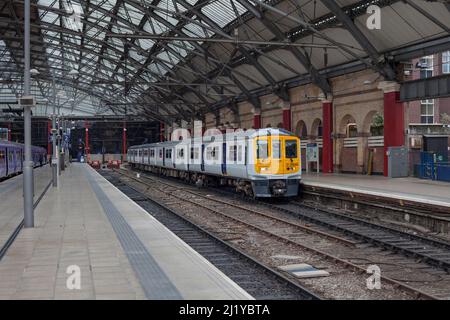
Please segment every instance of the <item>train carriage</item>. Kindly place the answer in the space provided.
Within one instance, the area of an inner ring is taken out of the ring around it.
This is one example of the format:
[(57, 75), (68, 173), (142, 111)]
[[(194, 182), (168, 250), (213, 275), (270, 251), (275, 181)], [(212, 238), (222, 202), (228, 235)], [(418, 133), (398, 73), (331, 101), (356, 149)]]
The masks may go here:
[[(287, 197), (297, 195), (299, 182), (301, 178), (300, 147), (300, 139), (284, 129), (267, 128), (258, 130), (238, 131), (224, 135), (213, 135), (177, 141), (164, 142), (147, 145), (129, 147), (127, 158), (132, 166), (160, 174), (182, 178), (198, 184), (206, 185), (210, 184), (234, 186), (238, 192), (257, 197)], [(148, 157), (136, 157), (132, 155), (148, 153)]]
[[(6, 178), (22, 172), (23, 171), (24, 151), (24, 145), (22, 144), (5, 141), (0, 143), (0, 179)], [(35, 167), (41, 166), (47, 163), (47, 154), (46, 149), (40, 147), (32, 146), (31, 150), (32, 152), (32, 160)]]

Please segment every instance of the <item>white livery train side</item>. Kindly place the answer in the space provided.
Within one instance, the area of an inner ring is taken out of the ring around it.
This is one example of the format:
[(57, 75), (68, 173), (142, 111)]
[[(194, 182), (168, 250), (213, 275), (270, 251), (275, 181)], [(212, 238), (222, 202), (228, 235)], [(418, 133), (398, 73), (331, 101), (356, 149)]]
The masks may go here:
[(219, 135), (213, 135), (176, 141), (163, 142), (133, 146), (128, 149), (127, 160), (132, 167), (162, 175), (176, 177), (199, 185), (234, 186), (237, 192), (242, 192), (249, 196), (256, 197), (288, 197), (297, 195), (301, 176), (300, 149), (300, 139), (284, 129), (266, 128), (256, 130), (240, 131)]

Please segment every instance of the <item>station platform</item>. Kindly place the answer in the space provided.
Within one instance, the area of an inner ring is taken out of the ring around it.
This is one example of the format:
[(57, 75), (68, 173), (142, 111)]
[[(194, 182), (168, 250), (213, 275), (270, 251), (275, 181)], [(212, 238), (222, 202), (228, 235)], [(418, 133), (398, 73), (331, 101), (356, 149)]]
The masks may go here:
[[(35, 228), (23, 229), (0, 262), (0, 299), (197, 299), (253, 299), (250, 295), (145, 211), (89, 166), (85, 164), (73, 163), (65, 171), (61, 178), (59, 187), (49, 189), (35, 210)], [(14, 204), (20, 206), (21, 198), (17, 197)]]
[[(1, 182), (0, 183), (0, 247), (1, 249), (11, 235), (19, 225), (23, 218), (23, 175), (18, 175)], [(34, 203), (36, 204), (42, 195), (49, 186), (51, 182), (52, 175), (51, 168), (48, 164), (42, 167), (35, 168), (34, 173), (34, 182), (35, 186)]]
[(436, 206), (446, 208), (450, 208), (450, 184), (445, 182), (420, 179), (412, 177), (398, 178), (390, 178), (382, 176), (372, 176), (352, 174), (340, 174), (304, 173), (302, 177), (302, 183), (307, 187), (325, 188), (358, 194), (363, 194), (382, 198), (421, 203), (423, 205)]

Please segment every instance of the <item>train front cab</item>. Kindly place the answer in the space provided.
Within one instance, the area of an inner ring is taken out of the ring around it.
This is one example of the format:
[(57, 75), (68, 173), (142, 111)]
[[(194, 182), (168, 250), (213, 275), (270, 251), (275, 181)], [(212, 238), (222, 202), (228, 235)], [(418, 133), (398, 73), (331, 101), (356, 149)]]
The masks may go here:
[(297, 196), (301, 177), (300, 146), (300, 139), (292, 135), (268, 135), (266, 136), (259, 136), (253, 139), (253, 144), (254, 174), (252, 178), (252, 186), (255, 197), (286, 197)]

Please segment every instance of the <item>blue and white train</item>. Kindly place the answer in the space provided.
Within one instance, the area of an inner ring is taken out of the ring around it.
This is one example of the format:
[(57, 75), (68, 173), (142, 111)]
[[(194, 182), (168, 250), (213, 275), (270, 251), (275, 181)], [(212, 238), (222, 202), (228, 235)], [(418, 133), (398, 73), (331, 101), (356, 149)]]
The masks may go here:
[(222, 135), (213, 135), (176, 141), (163, 142), (133, 146), (128, 149), (127, 160), (132, 167), (168, 176), (176, 177), (203, 186), (213, 185), (220, 186), (226, 185), (235, 187), (236, 191), (254, 197), (288, 197), (297, 195), (301, 176), (300, 149), (300, 139), (293, 134), (282, 129), (269, 128), (255, 130), (239, 131)]

